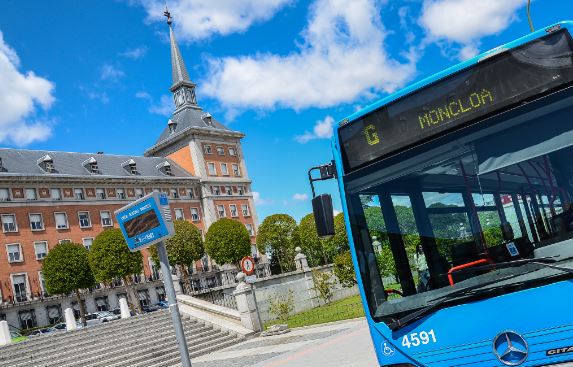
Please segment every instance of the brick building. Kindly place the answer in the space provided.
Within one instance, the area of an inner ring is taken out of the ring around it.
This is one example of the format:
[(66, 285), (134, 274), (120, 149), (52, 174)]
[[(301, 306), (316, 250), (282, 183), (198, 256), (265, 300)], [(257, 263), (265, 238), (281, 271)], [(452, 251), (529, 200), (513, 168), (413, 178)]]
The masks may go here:
[[(228, 129), (197, 104), (194, 84), (190, 79), (170, 26), (172, 73), (173, 83), (170, 89), (174, 98), (174, 112), (154, 145), (145, 151), (144, 156), (136, 156), (11, 149), (0, 149), (0, 216), (2, 228), (0, 239), (0, 317), (19, 329), (52, 323), (59, 319), (67, 307), (79, 308), (72, 297), (48, 295), (44, 286), (41, 272), (42, 260), (52, 248), (62, 241), (80, 243), (89, 248), (95, 236), (108, 227), (116, 226), (113, 215), (114, 210), (153, 191), (168, 192), (173, 218), (190, 221), (204, 233), (211, 224), (222, 217), (233, 218), (245, 224), (254, 245), (257, 226), (257, 219), (246, 165), (241, 145), (242, 133)], [(157, 268), (144, 250), (144, 272), (137, 280), (137, 293), (142, 304), (152, 304), (164, 298), (164, 292)], [(126, 290), (120, 283), (110, 286), (100, 285), (85, 295), (87, 312), (116, 308), (120, 297)], [(217, 285), (216, 273), (220, 269), (205, 257), (192, 266), (194, 286), (199, 287)]]

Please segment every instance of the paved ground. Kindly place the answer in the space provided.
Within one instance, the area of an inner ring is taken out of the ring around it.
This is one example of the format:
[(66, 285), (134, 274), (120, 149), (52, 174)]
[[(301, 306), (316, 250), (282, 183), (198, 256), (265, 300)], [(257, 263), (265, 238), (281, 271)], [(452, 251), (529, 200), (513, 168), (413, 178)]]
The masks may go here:
[(353, 321), (296, 329), (287, 334), (253, 339), (232, 347), (192, 360), (193, 367), (304, 367), (327, 366), (364, 367), (378, 366), (372, 347), (367, 325), (363, 318)]

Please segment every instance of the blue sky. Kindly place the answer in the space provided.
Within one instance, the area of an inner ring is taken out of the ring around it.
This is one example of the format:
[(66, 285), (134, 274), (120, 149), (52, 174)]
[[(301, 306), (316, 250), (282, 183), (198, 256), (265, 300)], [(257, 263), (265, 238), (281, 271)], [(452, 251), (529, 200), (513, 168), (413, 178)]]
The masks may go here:
[[(306, 1), (284, 0), (166, 0), (174, 18), (176, 37), (193, 81), (198, 84), (197, 96), (200, 106), (231, 128), (247, 133), (243, 143), (260, 219), (272, 213), (288, 213), (298, 219), (311, 211), (306, 173), (308, 167), (331, 160), (330, 142), (332, 124), (383, 96), (465, 59), (530, 32), (525, 11), (525, 0), (405, 0), (399, 1), (351, 0), (320, 0)], [(25, 148), (141, 155), (156, 140), (173, 109), (168, 89), (171, 83), (168, 30), (163, 17), (164, 0), (32, 1), (3, 0), (0, 6), (0, 145)], [(573, 1), (536, 0), (532, 4), (534, 26), (541, 27), (573, 16)], [(334, 193), (336, 209), (341, 208), (335, 183), (318, 183), (318, 191)]]

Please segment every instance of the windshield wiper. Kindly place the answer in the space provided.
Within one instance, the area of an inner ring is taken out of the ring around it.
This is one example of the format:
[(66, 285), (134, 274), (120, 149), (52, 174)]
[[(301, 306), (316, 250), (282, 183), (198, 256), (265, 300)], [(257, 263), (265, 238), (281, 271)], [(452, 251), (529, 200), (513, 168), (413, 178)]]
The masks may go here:
[(489, 285), (494, 284), (511, 278), (515, 275), (511, 275), (506, 277), (500, 278), (490, 281), (459, 289), (441, 297), (437, 298), (438, 301), (427, 306), (421, 309), (391, 322), (388, 326), (393, 332), (405, 326), (423, 316), (427, 314), (445, 302), (457, 297), (462, 294), (469, 295), (473, 295), (472, 291), (482, 288)]
[[(393, 321), (388, 325), (391, 330), (395, 331), (405, 326), (430, 312), (438, 307), (445, 302), (454, 298), (462, 294), (469, 296), (477, 294), (477, 292), (471, 292), (484, 287), (493, 284), (509, 279), (522, 274), (513, 274), (511, 275), (488, 282), (486, 282), (463, 288), (457, 290), (437, 299), (438, 301), (427, 306), (419, 310)], [(573, 268), (564, 267), (550, 264), (556, 262), (553, 255), (552, 257), (548, 257), (529, 259), (523, 259), (493, 264), (477, 267), (473, 267), (467, 270), (484, 270), (496, 268), (502, 268), (516, 266), (526, 264), (534, 264), (551, 268), (573, 274)]]

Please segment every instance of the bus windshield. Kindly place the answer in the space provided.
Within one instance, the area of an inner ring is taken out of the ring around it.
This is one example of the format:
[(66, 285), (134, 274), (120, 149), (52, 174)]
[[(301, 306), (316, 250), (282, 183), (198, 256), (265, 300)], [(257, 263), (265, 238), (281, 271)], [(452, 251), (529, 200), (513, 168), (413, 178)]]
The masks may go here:
[[(570, 119), (573, 114), (573, 93), (565, 91), (551, 104), (533, 104), (510, 116), (494, 118), (439, 138), (348, 175), (344, 182), (350, 222), (359, 266), (371, 313), (375, 320), (389, 322), (435, 302), (464, 287), (487, 284), (487, 295), (507, 293), (557, 281), (572, 275), (526, 261), (516, 262), (516, 266), (495, 268), (487, 265), (531, 258), (553, 259), (559, 264), (567, 264), (573, 256), (573, 125)], [(444, 306), (464, 301), (463, 291)], [(503, 284), (495, 285), (495, 279)]]

